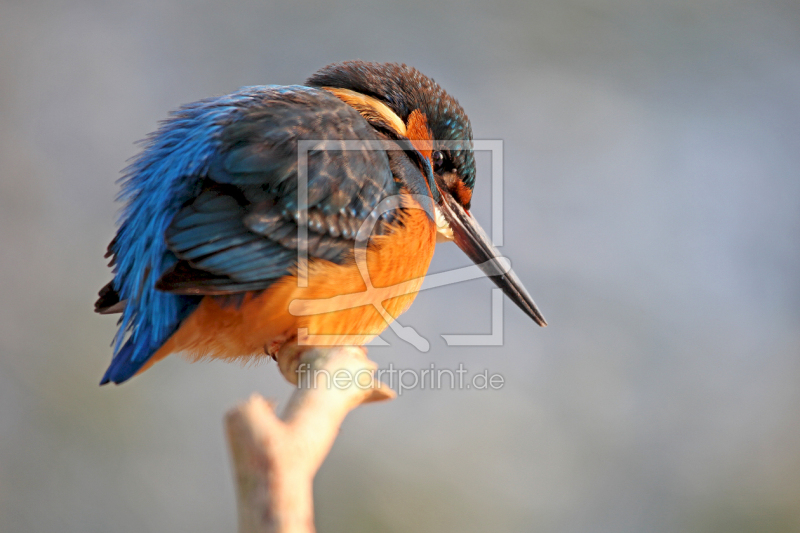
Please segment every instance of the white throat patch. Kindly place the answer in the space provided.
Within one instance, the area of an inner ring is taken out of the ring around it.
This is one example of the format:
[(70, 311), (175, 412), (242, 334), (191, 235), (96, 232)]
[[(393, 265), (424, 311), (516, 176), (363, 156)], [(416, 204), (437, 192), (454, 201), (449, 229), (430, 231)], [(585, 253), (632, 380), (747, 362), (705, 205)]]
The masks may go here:
[(437, 231), (437, 236), (436, 243), (454, 241), (453, 232), (451, 227), (438, 207), (434, 207), (435, 211), (435, 220)]

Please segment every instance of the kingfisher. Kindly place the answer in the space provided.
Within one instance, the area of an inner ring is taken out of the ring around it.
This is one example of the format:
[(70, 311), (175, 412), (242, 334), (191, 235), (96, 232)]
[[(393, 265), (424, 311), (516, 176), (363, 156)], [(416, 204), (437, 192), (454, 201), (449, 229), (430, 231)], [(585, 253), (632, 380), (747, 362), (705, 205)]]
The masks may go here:
[(112, 361), (100, 383), (122, 383), (170, 354), (180, 353), (192, 360), (214, 358), (244, 362), (276, 354), (284, 343), (300, 337), (312, 345), (315, 339), (333, 339), (333, 344), (366, 345), (411, 305), (422, 283), (438, 242), (454, 241), (523, 311), (542, 327), (547, 324), (531, 297), (469, 212), (476, 176), (471, 123), (459, 103), (430, 78), (404, 64), (349, 61), (322, 67), (302, 85), (245, 87), (233, 93), (181, 106), (143, 141), (143, 149), (123, 172), (120, 199), (124, 204), (117, 233), (107, 248), (114, 278), (101, 289), (94, 309), (101, 314), (120, 313)]

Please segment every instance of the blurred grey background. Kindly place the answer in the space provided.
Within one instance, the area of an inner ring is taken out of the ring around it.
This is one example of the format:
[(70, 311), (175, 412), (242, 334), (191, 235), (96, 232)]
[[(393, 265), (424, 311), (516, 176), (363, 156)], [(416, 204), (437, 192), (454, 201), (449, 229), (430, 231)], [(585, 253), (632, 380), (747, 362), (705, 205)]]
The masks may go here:
[[(140, 139), (178, 104), (260, 83), (296, 84), (328, 62), (352, 59), (408, 62), (436, 79), (465, 106), (479, 139), (503, 139), (505, 150), (505, 252), (551, 323), (541, 330), (506, 301), (504, 347), (448, 348), (439, 334), (490, 332), (490, 282), (481, 280), (425, 292), (403, 319), (433, 342), (424, 355), (387, 333), (391, 348), (372, 348), (373, 359), (402, 368), (457, 367), (504, 374), (502, 391), (413, 390), (389, 404), (366, 406), (350, 415), (315, 485), (320, 532), (405, 531), (614, 532), (800, 532), (800, 4), (792, 0), (570, 0), (471, 2), (298, 3), (191, 1), (1, 0), (0, 11), (0, 532), (88, 532), (235, 531), (233, 486), (221, 424), (224, 411), (254, 391), (283, 402), (291, 391), (269, 364), (250, 369), (216, 363), (190, 365), (174, 357), (120, 387), (96, 386), (108, 362), (115, 319), (91, 313), (96, 292), (110, 277), (103, 255), (117, 216), (115, 180)], [(481, 155), (475, 213), (487, 226), (491, 220), (488, 158)], [(469, 264), (454, 245), (438, 252), (433, 271)]]

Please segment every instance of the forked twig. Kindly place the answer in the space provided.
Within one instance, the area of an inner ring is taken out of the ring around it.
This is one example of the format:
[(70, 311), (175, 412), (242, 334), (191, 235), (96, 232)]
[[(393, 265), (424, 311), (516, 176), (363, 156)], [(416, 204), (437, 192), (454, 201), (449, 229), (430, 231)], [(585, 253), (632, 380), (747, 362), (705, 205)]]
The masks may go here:
[(313, 509), (313, 478), (330, 450), (346, 415), (354, 408), (364, 403), (395, 398), (394, 390), (373, 378), (377, 365), (368, 359), (363, 348), (350, 346), (340, 347), (305, 347), (290, 343), (281, 348), (276, 358), (282, 374), (297, 387), (280, 419), (275, 413), (272, 405), (258, 394), (228, 412), (224, 418), (235, 474), (240, 533), (307, 533), (315, 531)]

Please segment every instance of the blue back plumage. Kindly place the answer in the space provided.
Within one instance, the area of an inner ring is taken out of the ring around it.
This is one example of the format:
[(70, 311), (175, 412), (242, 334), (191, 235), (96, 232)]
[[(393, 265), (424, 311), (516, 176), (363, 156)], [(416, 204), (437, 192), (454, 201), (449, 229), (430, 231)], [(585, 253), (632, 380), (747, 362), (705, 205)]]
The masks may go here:
[(120, 383), (133, 376), (176, 330), (182, 321), (199, 303), (201, 297), (170, 294), (155, 290), (155, 284), (161, 274), (178, 260), (167, 248), (164, 236), (166, 229), (183, 204), (193, 196), (202, 176), (207, 175), (209, 162), (219, 149), (221, 130), (234, 119), (237, 112), (265, 92), (275, 91), (276, 87), (247, 87), (227, 96), (200, 101), (180, 108), (144, 141), (144, 149), (124, 172), (119, 200), (126, 203), (121, 215), (119, 230), (111, 248), (115, 258), (115, 274), (113, 285), (121, 300), (126, 301), (114, 344), (114, 358), (101, 383)]

